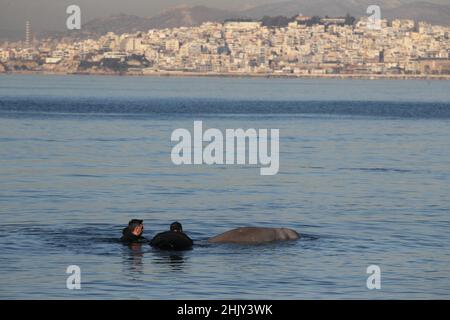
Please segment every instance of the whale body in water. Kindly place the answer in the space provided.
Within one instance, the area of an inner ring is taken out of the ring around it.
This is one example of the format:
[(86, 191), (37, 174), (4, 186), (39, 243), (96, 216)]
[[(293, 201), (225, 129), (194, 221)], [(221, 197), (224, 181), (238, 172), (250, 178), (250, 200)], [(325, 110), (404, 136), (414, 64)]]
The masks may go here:
[(295, 231), (291, 229), (285, 228), (273, 228), (251, 227), (243, 227), (231, 230), (211, 238), (207, 241), (210, 243), (224, 243), (247, 244), (255, 244), (266, 243), (276, 241), (281, 241), (296, 240), (300, 238), (300, 235)]

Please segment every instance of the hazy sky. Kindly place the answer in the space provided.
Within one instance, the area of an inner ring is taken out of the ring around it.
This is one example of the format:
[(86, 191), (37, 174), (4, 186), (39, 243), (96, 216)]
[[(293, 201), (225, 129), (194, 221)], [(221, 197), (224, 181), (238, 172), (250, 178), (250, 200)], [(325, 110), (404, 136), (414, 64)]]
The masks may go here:
[[(107, 16), (120, 13), (135, 14), (140, 16), (149, 17), (156, 15), (168, 7), (179, 5), (205, 5), (211, 7), (227, 9), (242, 9), (260, 4), (280, 2), (284, 0), (0, 0), (0, 34), (10, 33), (10, 31), (23, 32), (26, 19), (30, 21), (33, 29), (38, 31), (49, 30), (64, 31), (67, 15), (65, 11), (68, 5), (72, 4), (76, 4), (80, 6), (82, 10), (82, 22), (88, 21), (94, 18)], [(427, 0), (431, 2), (438, 2), (450, 4), (450, 0)], [(406, 1), (416, 1), (414, 0), (403, 0)]]

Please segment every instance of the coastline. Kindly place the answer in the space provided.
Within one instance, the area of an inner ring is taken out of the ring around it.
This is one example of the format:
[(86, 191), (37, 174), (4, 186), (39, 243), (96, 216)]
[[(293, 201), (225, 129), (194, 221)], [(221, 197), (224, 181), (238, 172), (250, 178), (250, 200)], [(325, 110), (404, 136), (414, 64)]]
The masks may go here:
[(121, 73), (113, 72), (62, 72), (40, 71), (16, 71), (14, 72), (6, 72), (0, 73), (0, 75), (28, 74), (31, 75), (75, 75), (98, 76), (108, 76), (161, 77), (208, 77), (231, 78), (264, 78), (269, 79), (273, 78), (296, 79), (335, 79), (370, 80), (450, 80), (450, 75), (417, 75), (395, 74), (285, 74), (263, 73), (226, 73), (204, 72), (163, 71), (159, 72), (148, 72), (144, 73), (132, 72)]

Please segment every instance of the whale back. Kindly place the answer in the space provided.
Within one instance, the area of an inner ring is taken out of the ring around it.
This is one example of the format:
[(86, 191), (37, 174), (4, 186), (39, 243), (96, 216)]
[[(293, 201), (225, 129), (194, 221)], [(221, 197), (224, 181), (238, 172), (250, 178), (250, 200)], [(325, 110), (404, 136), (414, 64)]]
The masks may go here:
[(285, 228), (271, 228), (249, 227), (243, 227), (228, 231), (219, 235), (209, 239), (208, 242), (213, 243), (227, 243), (248, 244), (252, 244), (265, 243), (275, 241), (282, 241), (295, 240), (299, 238), (299, 234), (295, 231), (291, 229)]

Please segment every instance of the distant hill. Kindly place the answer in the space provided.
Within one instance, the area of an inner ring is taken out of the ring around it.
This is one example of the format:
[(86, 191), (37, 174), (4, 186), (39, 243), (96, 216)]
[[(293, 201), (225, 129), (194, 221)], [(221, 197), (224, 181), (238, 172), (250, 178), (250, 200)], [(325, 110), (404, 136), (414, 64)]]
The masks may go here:
[(221, 22), (230, 18), (236, 18), (240, 16), (240, 14), (235, 12), (224, 10), (211, 8), (203, 6), (199, 6), (189, 7), (183, 6), (181, 7), (175, 7), (164, 11), (164, 12), (149, 19), (151, 25), (155, 28), (170, 28), (184, 26), (196, 26), (208, 21), (214, 21)]
[(123, 14), (115, 15), (105, 18), (100, 18), (94, 19), (82, 25), (82, 29), (78, 31), (75, 30), (58, 35), (61, 36), (73, 36), (77, 37), (95, 36), (99, 36), (111, 31), (117, 34), (130, 33), (138, 31), (147, 31), (151, 29), (158, 29), (179, 27), (183, 26), (187, 27), (199, 25), (208, 21), (213, 21), (222, 22), (227, 19), (241, 17), (238, 13), (230, 11), (200, 6), (189, 7), (185, 6), (179, 6), (168, 9), (157, 15), (149, 18), (132, 15)]
[(450, 25), (450, 4), (437, 4), (424, 1), (420, 1), (411, 3), (400, 0), (341, 0), (337, 1), (333, 0), (293, 0), (272, 4), (262, 5), (240, 12), (244, 15), (254, 18), (259, 18), (266, 15), (277, 16), (277, 15), (290, 16), (300, 13), (305, 15), (332, 16), (342, 16), (348, 13), (356, 17), (364, 16), (369, 5), (376, 4), (380, 6), (382, 17), (391, 19), (396, 18), (405, 18), (424, 21), (435, 24)]
[(144, 31), (155, 27), (150, 18), (145, 18), (133, 15), (120, 14), (105, 18), (97, 19), (92, 20), (86, 23), (82, 27), (82, 31), (94, 34), (104, 34), (111, 31), (117, 34), (128, 33), (126, 32)]
[(267, 15), (275, 16), (279, 15), (288, 16), (292, 16), (301, 13), (304, 15), (333, 16), (342, 16), (348, 13), (357, 17), (366, 15), (366, 10), (369, 5), (376, 4), (380, 6), (383, 11), (398, 7), (404, 4), (401, 0), (338, 0), (340, 1), (332, 0), (290, 0), (287, 1), (262, 5), (243, 11), (243, 14), (254, 18), (258, 18)]
[(393, 9), (386, 11), (385, 16), (390, 19), (395, 18), (402, 18), (407, 19), (422, 20), (433, 24), (444, 25), (450, 25), (450, 5), (442, 5), (434, 4), (426, 2), (417, 2), (409, 5), (405, 4)]
[(58, 36), (70, 36), (81, 37), (102, 35), (110, 31), (119, 34), (153, 29), (170, 28), (184, 26), (188, 27), (199, 25), (206, 21), (220, 22), (234, 18), (247, 18), (260, 19), (265, 16), (282, 16), (291, 17), (300, 13), (305, 15), (334, 16), (343, 16), (348, 13), (356, 17), (364, 16), (368, 6), (375, 2), (382, 8), (382, 18), (407, 18), (426, 21), (435, 24), (450, 25), (450, 5), (443, 5), (423, 1), (412, 3), (407, 3), (403, 0), (313, 0), (291, 0), (287, 1), (256, 6), (252, 8), (239, 11), (231, 11), (200, 6), (189, 7), (185, 6), (172, 7), (153, 17), (141, 17), (133, 15), (120, 14), (104, 18), (95, 19), (83, 24), (81, 31), (72, 31), (61, 34)]

